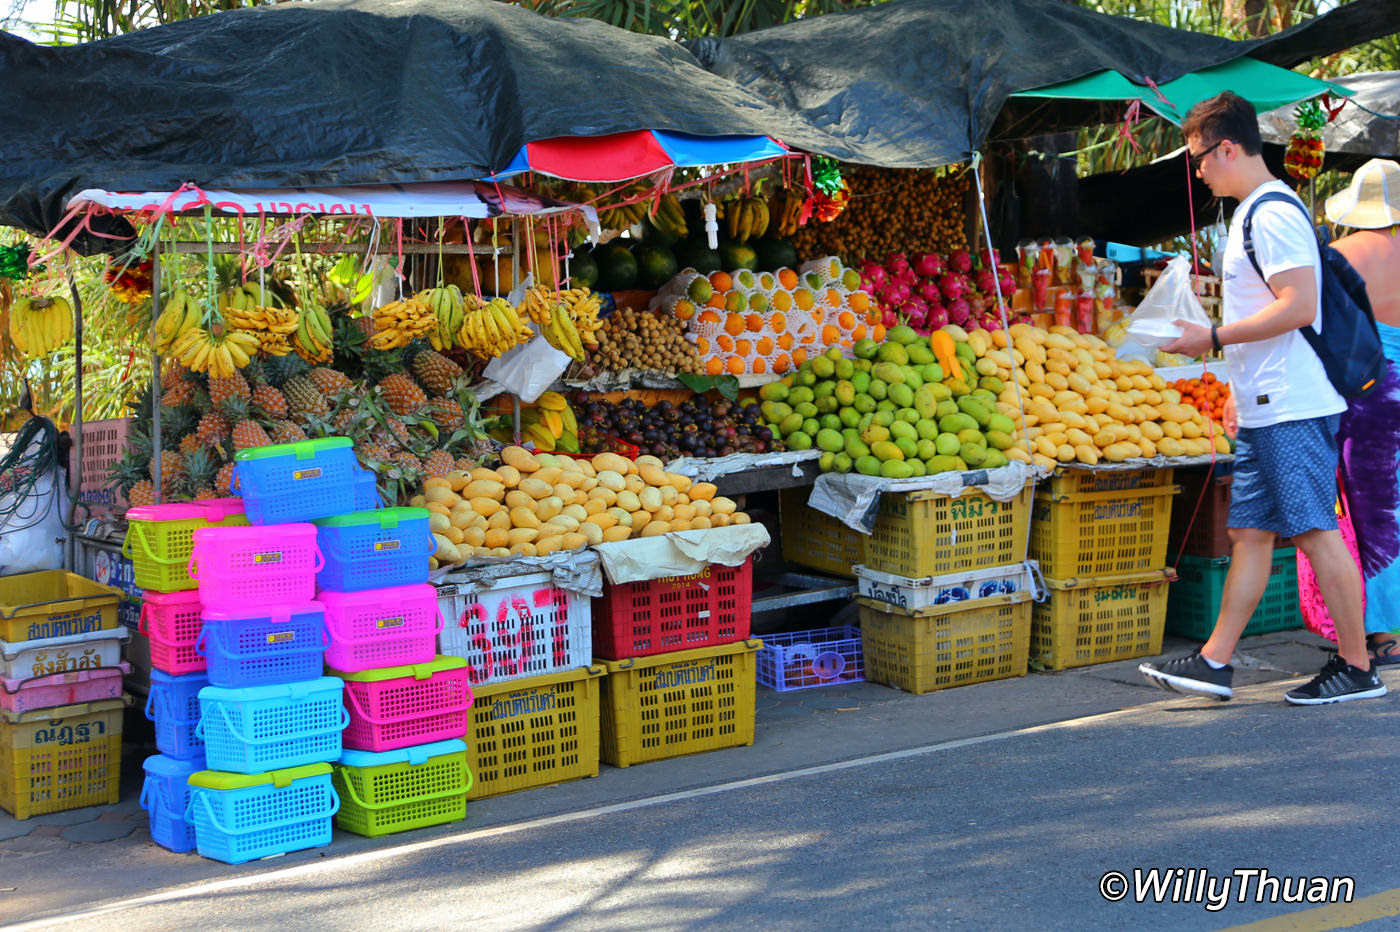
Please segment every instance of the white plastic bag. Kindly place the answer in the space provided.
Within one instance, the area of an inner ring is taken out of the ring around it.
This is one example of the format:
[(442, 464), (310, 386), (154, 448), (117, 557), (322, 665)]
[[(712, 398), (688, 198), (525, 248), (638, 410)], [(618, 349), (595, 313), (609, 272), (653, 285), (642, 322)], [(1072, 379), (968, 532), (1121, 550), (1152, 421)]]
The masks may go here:
[[(483, 376), (499, 384), (526, 404), (532, 404), (561, 375), (567, 370), (571, 357), (556, 348), (538, 333), (538, 327), (531, 323), (537, 334), (524, 344), (520, 344), (490, 362), (483, 371)], [(527, 275), (511, 292), (507, 300), (517, 306), (523, 301), (525, 292), (534, 285), (531, 277)]]
[(1181, 320), (1209, 327), (1211, 322), (1192, 288), (1190, 260), (1179, 256), (1171, 259), (1165, 270), (1134, 311), (1126, 332), (1135, 342), (1150, 348), (1164, 347), (1180, 337), (1182, 332), (1175, 322)]
[[(38, 474), (27, 478), (7, 493), (0, 495), (0, 576), (4, 576), (63, 568), (65, 533), (64, 520), (69, 502), (64, 471), (51, 466)], [(43, 438), (35, 438), (30, 445), (30, 452), (36, 454)]]

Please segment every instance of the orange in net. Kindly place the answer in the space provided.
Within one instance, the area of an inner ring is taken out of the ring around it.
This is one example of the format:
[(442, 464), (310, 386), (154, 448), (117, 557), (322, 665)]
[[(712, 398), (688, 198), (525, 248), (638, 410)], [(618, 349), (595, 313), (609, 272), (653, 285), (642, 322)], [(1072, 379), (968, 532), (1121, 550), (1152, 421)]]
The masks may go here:
[(873, 326), (872, 334), (872, 338), (875, 342), (880, 343), (884, 342), (886, 334), (886, 329), (883, 323), (878, 323)]
[(766, 372), (767, 368), (765, 360), (762, 356), (752, 358), (750, 365), (752, 372), (760, 374)]
[(806, 349), (802, 347), (797, 347), (792, 351), (791, 356), (793, 364), (799, 366), (808, 359), (809, 355)]
[(808, 289), (798, 289), (793, 292), (793, 298), (796, 305), (799, 309), (804, 311), (811, 310), (815, 305), (816, 301), (814, 293)]
[(746, 322), (744, 316), (737, 314), (729, 314), (725, 320), (724, 329), (727, 334), (734, 336), (744, 332), (746, 328)]
[(735, 351), (735, 342), (733, 338), (727, 334), (721, 334), (716, 337), (716, 344), (722, 352), (727, 354)]
[(797, 287), (799, 279), (796, 270), (789, 268), (780, 268), (777, 273), (778, 281), (782, 288), (790, 291)]
[(674, 316), (683, 321), (688, 321), (695, 315), (696, 309), (695, 304), (688, 300), (683, 299), (677, 301), (673, 309)]
[(752, 349), (752, 344), (750, 340), (744, 339), (737, 339), (734, 343), (734, 352), (741, 356), (750, 356)]
[(764, 317), (758, 313), (749, 313), (745, 319), (747, 330), (751, 332), (757, 332), (763, 329), (764, 325)]
[(697, 338), (695, 346), (698, 353), (702, 356), (704, 356), (708, 354), (710, 350), (710, 341), (702, 337)]
[(717, 270), (709, 274), (708, 279), (712, 287), (715, 291), (726, 292), (732, 288), (733, 284), (732, 277), (726, 272), (721, 270)]
[(707, 309), (700, 312), (697, 319), (699, 323), (720, 323), (722, 319), (720, 315), (713, 309)]
[(718, 357), (711, 357), (705, 361), (705, 372), (709, 375), (719, 375), (724, 373), (724, 363), (722, 359)]
[(724, 309), (726, 306), (726, 294), (721, 292), (714, 292), (712, 296), (706, 303), (707, 308)]
[(791, 359), (787, 353), (780, 353), (773, 357), (772, 366), (773, 373), (781, 373), (787, 371), (791, 365)]
[(776, 333), (781, 333), (787, 331), (787, 318), (785, 314), (781, 312), (775, 312), (769, 318), (772, 330)]
[(865, 291), (854, 291), (849, 294), (847, 300), (848, 306), (854, 311), (858, 313), (866, 313), (870, 308), (870, 297)]
[(781, 332), (777, 338), (777, 343), (778, 347), (784, 350), (791, 350), (795, 342), (793, 335), (787, 332)]
[(835, 289), (828, 288), (825, 292), (824, 297), (825, 303), (831, 307), (839, 307), (842, 302), (842, 297), (840, 292)]
[(841, 338), (841, 332), (839, 328), (833, 325), (824, 325), (821, 330), (821, 338), (823, 345), (828, 346), (839, 345)]
[(787, 291), (776, 291), (772, 296), (772, 306), (776, 311), (785, 312), (791, 309), (793, 305), (793, 295)]
[(726, 367), (729, 374), (739, 375), (745, 373), (747, 369), (746, 360), (740, 356), (732, 356), (728, 358)]
[(837, 322), (840, 327), (845, 330), (851, 330), (856, 326), (857, 320), (856, 315), (850, 311), (841, 311), (837, 318)]
[(773, 339), (765, 336), (757, 340), (755, 347), (758, 353), (763, 356), (768, 356), (773, 353), (775, 346)]
[(852, 339), (858, 341), (865, 338), (867, 335), (867, 327), (863, 324), (859, 324), (852, 330)]

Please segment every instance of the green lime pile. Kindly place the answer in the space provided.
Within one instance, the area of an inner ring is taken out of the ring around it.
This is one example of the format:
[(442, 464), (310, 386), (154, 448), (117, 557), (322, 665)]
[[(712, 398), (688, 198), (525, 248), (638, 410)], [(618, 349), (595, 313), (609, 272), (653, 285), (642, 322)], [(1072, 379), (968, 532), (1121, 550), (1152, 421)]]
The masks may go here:
[(977, 356), (972, 346), (960, 340), (954, 344), (959, 364), (970, 378), (962, 379), (947, 375), (937, 361), (927, 338), (904, 326), (892, 328), (882, 345), (866, 338), (854, 346), (855, 359), (844, 358), (840, 346), (807, 360), (794, 372), (760, 389), (764, 422), (791, 450), (819, 449), (821, 471), (854, 472), (890, 478), (907, 478), (972, 468), (992, 468), (1006, 464), (1016, 429), (1013, 419), (998, 411), (998, 398), (1005, 386), (996, 375), (977, 376)]

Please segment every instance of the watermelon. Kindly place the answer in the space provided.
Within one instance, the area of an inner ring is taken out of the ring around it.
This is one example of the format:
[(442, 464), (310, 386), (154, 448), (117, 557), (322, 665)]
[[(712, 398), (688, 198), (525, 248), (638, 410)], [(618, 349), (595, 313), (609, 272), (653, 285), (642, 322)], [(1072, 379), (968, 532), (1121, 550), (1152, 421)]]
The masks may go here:
[(664, 246), (642, 244), (633, 247), (632, 253), (636, 261), (638, 270), (637, 287), (647, 290), (656, 290), (676, 276), (679, 269), (676, 257), (672, 251)]
[(680, 268), (693, 268), (699, 273), (707, 275), (722, 268), (721, 254), (716, 250), (711, 250), (705, 239), (685, 239), (674, 247), (673, 254), (677, 263)]
[(589, 251), (581, 249), (575, 249), (568, 261), (568, 266), (570, 277), (569, 287), (587, 287), (591, 289), (596, 285), (599, 275), (599, 267)]
[(598, 266), (598, 275), (597, 286), (599, 290), (608, 292), (632, 289), (636, 286), (638, 275), (638, 263), (624, 241), (614, 240), (593, 250), (592, 256)]
[(720, 243), (719, 250), (722, 266), (726, 270), (748, 269), (753, 270), (757, 268), (758, 258), (754, 249), (746, 244), (740, 244), (730, 241)]
[(756, 253), (758, 262), (757, 269), (764, 271), (776, 271), (781, 268), (795, 268), (799, 265), (795, 248), (789, 240), (770, 238), (764, 238), (753, 242), (753, 246)]

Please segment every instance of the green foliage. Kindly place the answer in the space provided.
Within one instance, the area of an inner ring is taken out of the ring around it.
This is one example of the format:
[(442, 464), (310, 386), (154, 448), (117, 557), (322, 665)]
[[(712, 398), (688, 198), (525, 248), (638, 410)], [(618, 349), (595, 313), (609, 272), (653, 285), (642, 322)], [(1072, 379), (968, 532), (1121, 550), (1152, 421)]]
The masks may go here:
[(727, 0), (723, 2), (699, 2), (635, 0), (543, 0), (524, 4), (545, 15), (560, 17), (577, 17), (597, 19), (630, 31), (679, 39), (707, 36), (731, 36), (808, 17), (874, 5), (880, 0)]

